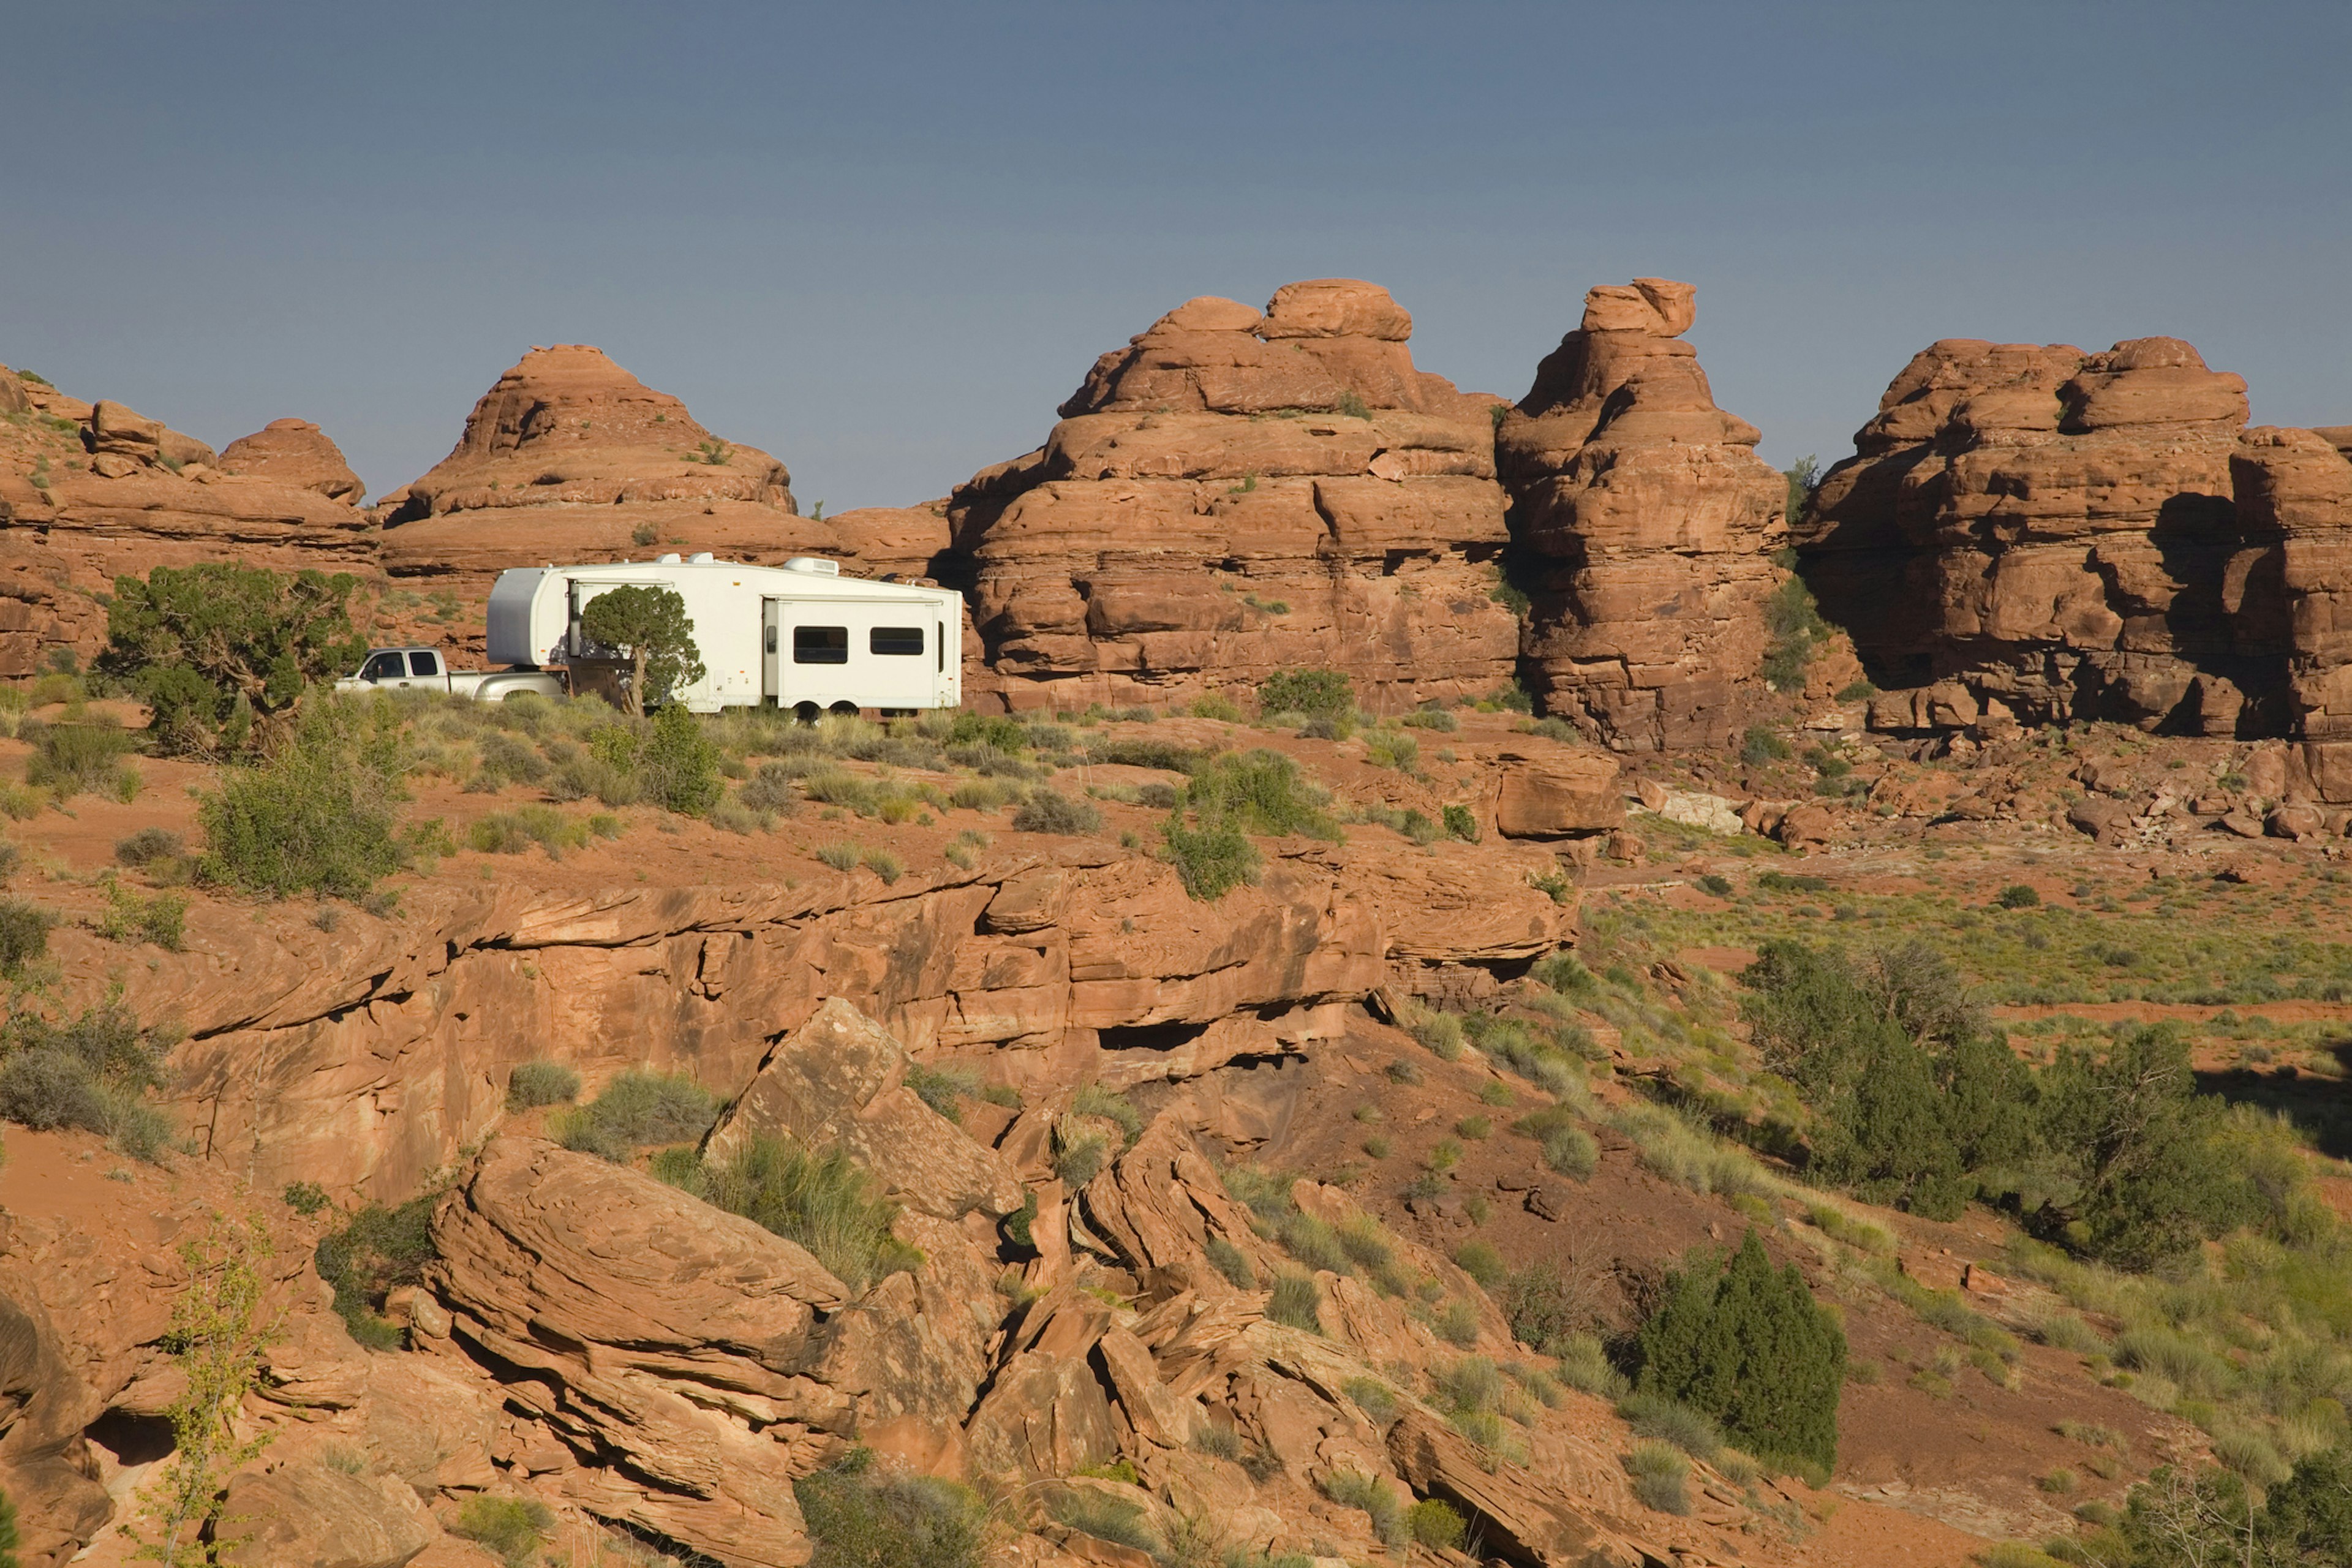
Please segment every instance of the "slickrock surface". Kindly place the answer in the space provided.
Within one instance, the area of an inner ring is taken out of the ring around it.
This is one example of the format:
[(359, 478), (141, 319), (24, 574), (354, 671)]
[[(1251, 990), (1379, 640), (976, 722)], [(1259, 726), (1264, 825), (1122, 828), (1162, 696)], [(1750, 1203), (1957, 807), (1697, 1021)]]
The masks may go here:
[(1679, 336), (1694, 323), (1694, 289), (1686, 284), (1650, 279), (1591, 290), (1582, 321), (1538, 367), (1532, 389), (1496, 427), (1496, 462), (1511, 495), (1516, 543), (1538, 563), (1525, 645), (1529, 673), (1546, 711), (1566, 716), (1615, 750), (1723, 745), (1738, 722), (1740, 699), (1759, 689), (1758, 669), (1767, 647), (1761, 604), (1781, 578), (1769, 555), (1782, 542), (1785, 480), (1753, 453), (1759, 432), (1716, 405), (1694, 349)]
[(61, 651), (86, 664), (105, 644), (105, 610), (98, 599), (121, 574), (225, 559), (286, 571), (306, 567), (365, 571), (372, 556), (372, 523), (365, 514), (320, 491), (315, 464), (295, 476), (268, 471), (234, 473), (205, 444), (113, 401), (87, 404), (0, 367), (0, 677), (33, 674)]
[(2242, 379), (2209, 369), (2192, 346), (2174, 338), (2139, 338), (2092, 355), (2072, 347), (1945, 340), (1920, 353), (1885, 391), (1878, 415), (1856, 435), (1857, 455), (1832, 468), (1798, 534), (1807, 575), (1829, 617), (1846, 626), (1885, 695), (1871, 708), (1874, 724), (1900, 730), (2012, 717), (2031, 724), (2095, 718), (2218, 735), (2274, 733), (2282, 721), (2277, 661), (2241, 641), (2231, 620), (2243, 585), (2231, 567), (2242, 542), (2232, 501), (2231, 458), (2248, 413)]
[(1464, 394), (1412, 363), (1409, 315), (1374, 284), (1326, 279), (1285, 286), (1262, 313), (1229, 299), (1196, 298), (1097, 361), (1040, 449), (979, 473), (951, 498), (953, 534), (997, 693), (1013, 708), (1164, 700), (1210, 689), (1247, 687), (1280, 668), (1344, 668), (1362, 689), (1408, 700), (1485, 692), (1510, 677), (1517, 650), (1517, 617), (1491, 597), (1507, 531), (1493, 463), (1492, 398)]
[(227, 472), (265, 478), (314, 490), (332, 500), (359, 504), (364, 497), (364, 486), (347, 463), (341, 451), (317, 424), (297, 418), (273, 420), (260, 431), (231, 442), (220, 454), (219, 463)]

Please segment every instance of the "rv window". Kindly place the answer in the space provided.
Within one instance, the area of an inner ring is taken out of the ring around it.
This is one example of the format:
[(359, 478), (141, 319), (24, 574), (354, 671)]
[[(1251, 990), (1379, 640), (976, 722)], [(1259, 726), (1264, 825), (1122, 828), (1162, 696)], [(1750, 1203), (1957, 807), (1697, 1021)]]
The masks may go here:
[(419, 651), (409, 654), (410, 674), (415, 677), (438, 677), (441, 672), (435, 653)]
[(919, 626), (878, 626), (871, 629), (869, 635), (869, 651), (877, 655), (919, 656), (924, 650), (924, 629)]
[(938, 644), (937, 668), (940, 672), (944, 672), (944, 655), (946, 637), (946, 629), (943, 623), (939, 627), (940, 636)]
[(403, 656), (397, 652), (377, 653), (368, 660), (361, 674), (361, 679), (371, 682), (400, 679), (404, 677)]
[(846, 626), (796, 626), (793, 629), (793, 662), (797, 664), (846, 664), (848, 656), (848, 635)]
[(772, 625), (765, 628), (765, 652), (772, 655), (777, 651), (778, 646), (777, 628)]

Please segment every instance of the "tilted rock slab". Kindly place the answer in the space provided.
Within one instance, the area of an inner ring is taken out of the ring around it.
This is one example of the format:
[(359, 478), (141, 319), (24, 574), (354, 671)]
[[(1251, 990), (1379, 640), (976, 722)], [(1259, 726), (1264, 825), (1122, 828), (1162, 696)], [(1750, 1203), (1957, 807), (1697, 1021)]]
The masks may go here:
[(1692, 285), (1646, 278), (1590, 291), (1582, 321), (1538, 366), (1532, 388), (1496, 426), (1496, 462), (1511, 496), (1514, 541), (1538, 564), (1523, 651), (1544, 712), (1564, 716), (1616, 751), (1724, 745), (1757, 691), (1767, 641), (1762, 604), (1782, 577), (1769, 557), (1783, 542), (1786, 481), (1753, 452), (1760, 433), (1717, 406), (1693, 348), (1679, 337), (1696, 320)]
[(1490, 596), (1507, 532), (1494, 467), (1491, 398), (1464, 394), (1412, 363), (1410, 316), (1380, 287), (1347, 279), (1286, 285), (1261, 312), (1230, 299), (1193, 299), (1097, 362), (1040, 449), (979, 473), (950, 498), (955, 552), (999, 700), (1015, 709), (1169, 700), (1222, 688), (1248, 688), (1277, 670), (1329, 667), (1397, 700), (1482, 694), (1510, 677), (1517, 651), (1517, 616)]

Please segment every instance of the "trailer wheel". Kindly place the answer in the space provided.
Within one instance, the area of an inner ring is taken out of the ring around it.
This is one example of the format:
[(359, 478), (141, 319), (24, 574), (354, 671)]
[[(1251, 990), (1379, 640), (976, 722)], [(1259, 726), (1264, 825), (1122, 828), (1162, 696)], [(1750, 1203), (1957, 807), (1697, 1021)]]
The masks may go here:
[(832, 705), (828, 711), (835, 715), (844, 715), (854, 718), (859, 716), (860, 710), (856, 704), (845, 701), (838, 701)]
[(820, 710), (815, 703), (803, 701), (795, 705), (793, 710), (795, 721), (802, 726), (814, 726), (820, 716)]

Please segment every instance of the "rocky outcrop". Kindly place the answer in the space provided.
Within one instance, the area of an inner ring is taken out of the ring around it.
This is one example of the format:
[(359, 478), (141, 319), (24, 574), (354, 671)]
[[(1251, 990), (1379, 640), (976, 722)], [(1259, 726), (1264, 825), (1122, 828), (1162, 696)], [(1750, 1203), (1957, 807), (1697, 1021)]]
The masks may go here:
[(1693, 347), (1680, 339), (1696, 319), (1691, 285), (1649, 279), (1591, 290), (1582, 321), (1538, 367), (1532, 388), (1496, 426), (1496, 460), (1511, 497), (1514, 542), (1529, 560), (1526, 670), (1546, 711), (1566, 717), (1612, 748), (1628, 751), (1725, 744), (1740, 721), (1741, 702), (1760, 689), (1759, 671), (1767, 646), (1763, 603), (1781, 578), (1769, 555), (1781, 543), (1786, 481), (1753, 453), (1759, 432), (1716, 405)]
[(256, 476), (316, 491), (330, 500), (358, 505), (364, 497), (364, 487), (334, 442), (314, 423), (296, 418), (283, 418), (272, 421), (260, 431), (231, 442), (220, 454), (219, 465), (229, 473)]
[(373, 562), (373, 526), (366, 515), (309, 487), (266, 474), (231, 474), (206, 445), (112, 401), (85, 404), (47, 385), (0, 374), (26, 402), (24, 416), (0, 424), (0, 677), (34, 673), (62, 654), (83, 663), (104, 647), (106, 615), (101, 599), (118, 575), (225, 558), (279, 569), (365, 570)]
[(104, 1408), (101, 1399), (71, 1366), (47, 1310), (29, 1281), (0, 1279), (0, 1493), (12, 1500), (18, 1510), (22, 1562), (43, 1568), (64, 1562), (108, 1520), (112, 1505), (95, 1478), (84, 1431)]
[(1831, 469), (1796, 534), (1805, 574), (1828, 617), (1848, 628), (1874, 681), (1896, 700), (1872, 709), (1879, 724), (2017, 719), (2030, 723), (2102, 719), (2219, 735), (2263, 733), (2281, 723), (2277, 657), (2238, 621), (2242, 541), (2232, 501), (2231, 459), (2247, 411), (2243, 381), (2207, 368), (2192, 346), (2173, 338), (2143, 338), (2091, 355), (2073, 347), (1945, 340), (1920, 353), (1885, 391), (1878, 415), (1856, 435), (1856, 455)]
[(2224, 590), (2238, 647), (2271, 655), (2285, 665), (2286, 731), (2316, 742), (2352, 742), (2352, 458), (2323, 431), (2262, 426), (2246, 431), (2229, 459), (2242, 551), (2232, 560)]
[(1165, 700), (1221, 688), (1246, 688), (1277, 669), (1343, 668), (1365, 689), (1402, 700), (1482, 693), (1510, 676), (1517, 649), (1517, 617), (1491, 595), (1507, 529), (1493, 463), (1492, 399), (1465, 394), (1412, 363), (1409, 315), (1374, 284), (1327, 279), (1285, 286), (1261, 312), (1229, 299), (1196, 298), (1097, 362), (1040, 449), (979, 473), (950, 499), (955, 546), (998, 699), (1013, 708)]

